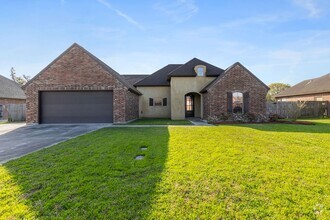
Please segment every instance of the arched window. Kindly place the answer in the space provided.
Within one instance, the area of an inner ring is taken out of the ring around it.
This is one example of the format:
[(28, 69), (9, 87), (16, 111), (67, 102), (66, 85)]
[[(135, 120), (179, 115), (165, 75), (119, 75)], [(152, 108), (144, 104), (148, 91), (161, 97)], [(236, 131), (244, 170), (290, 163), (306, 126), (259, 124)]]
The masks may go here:
[(239, 92), (233, 92), (232, 95), (232, 109), (233, 113), (243, 114), (244, 112), (244, 106), (243, 97), (243, 93)]
[(202, 67), (198, 67), (197, 70), (197, 76), (204, 76), (204, 68)]
[(206, 74), (206, 66), (202, 65), (197, 65), (194, 67), (195, 73), (196, 71), (197, 76), (205, 76)]

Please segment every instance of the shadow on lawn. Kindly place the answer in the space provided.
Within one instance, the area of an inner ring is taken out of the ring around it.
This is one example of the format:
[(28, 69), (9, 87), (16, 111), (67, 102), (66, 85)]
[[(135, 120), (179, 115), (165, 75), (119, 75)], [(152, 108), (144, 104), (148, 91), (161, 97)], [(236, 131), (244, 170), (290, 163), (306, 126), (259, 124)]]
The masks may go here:
[(330, 120), (329, 123), (319, 122), (314, 121), (315, 125), (311, 125), (291, 124), (278, 124), (274, 123), (274, 124), (270, 123), (260, 124), (243, 124), (227, 125), (230, 126), (234, 126), (245, 127), (254, 129), (262, 131), (281, 132), (291, 132), (312, 133), (330, 133)]
[[(3, 165), (8, 171), (13, 179), (20, 188), (22, 193), (20, 197), (29, 208), (36, 213), (36, 218), (43, 217), (91, 219), (139, 219), (147, 217), (151, 207), (152, 200), (155, 196), (157, 183), (161, 182), (161, 177), (167, 157), (169, 136), (167, 128), (106, 128), (71, 140), (53, 147), (37, 152), (16, 160), (9, 162)], [(138, 161), (133, 158), (140, 154), (144, 154), (145, 158)], [(141, 150), (141, 146), (146, 146), (147, 150)]]

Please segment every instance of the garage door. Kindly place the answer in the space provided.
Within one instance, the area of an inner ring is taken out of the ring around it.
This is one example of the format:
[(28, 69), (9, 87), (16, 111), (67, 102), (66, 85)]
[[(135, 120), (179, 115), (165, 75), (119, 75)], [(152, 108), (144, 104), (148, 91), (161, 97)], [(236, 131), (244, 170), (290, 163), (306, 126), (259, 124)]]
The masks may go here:
[(56, 91), (49, 92), (43, 91), (45, 92), (40, 92), (40, 123), (109, 123), (113, 123), (113, 95), (112, 91)]

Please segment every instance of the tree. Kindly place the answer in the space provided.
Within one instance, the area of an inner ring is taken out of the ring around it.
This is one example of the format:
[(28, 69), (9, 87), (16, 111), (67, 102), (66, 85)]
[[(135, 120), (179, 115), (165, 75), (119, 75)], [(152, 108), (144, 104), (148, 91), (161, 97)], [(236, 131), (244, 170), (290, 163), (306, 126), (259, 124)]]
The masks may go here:
[(276, 101), (275, 98), (276, 95), (285, 90), (287, 90), (285, 89), (292, 87), (288, 84), (282, 83), (273, 83), (269, 85), (270, 90), (268, 91), (267, 96), (267, 101)]
[(21, 86), (22, 86), (27, 82), (30, 80), (30, 76), (26, 75), (23, 74), (22, 78), (21, 76), (17, 76), (16, 74), (16, 70), (12, 67), (10, 70), (11, 76), (12, 80), (19, 84)]
[(294, 121), (298, 120), (296, 119), (301, 116), (301, 112), (303, 108), (304, 109), (306, 106), (306, 101), (302, 101), (298, 100), (299, 101), (295, 102), (295, 106), (293, 106), (292, 111), (293, 115), (292, 113), (293, 117), (292, 120)]

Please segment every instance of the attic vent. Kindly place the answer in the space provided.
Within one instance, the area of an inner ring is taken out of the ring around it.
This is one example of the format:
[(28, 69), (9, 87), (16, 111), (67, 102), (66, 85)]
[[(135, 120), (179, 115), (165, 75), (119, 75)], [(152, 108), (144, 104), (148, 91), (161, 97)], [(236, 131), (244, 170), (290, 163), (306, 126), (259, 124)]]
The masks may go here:
[(206, 66), (202, 65), (196, 65), (194, 69), (195, 73), (196, 71), (197, 76), (205, 76), (206, 72)]

